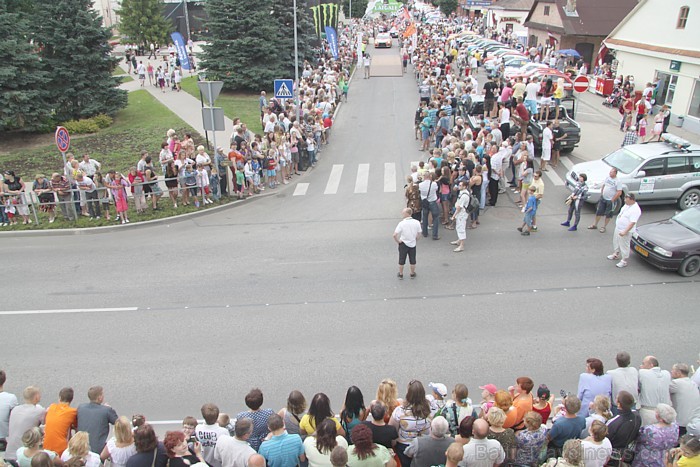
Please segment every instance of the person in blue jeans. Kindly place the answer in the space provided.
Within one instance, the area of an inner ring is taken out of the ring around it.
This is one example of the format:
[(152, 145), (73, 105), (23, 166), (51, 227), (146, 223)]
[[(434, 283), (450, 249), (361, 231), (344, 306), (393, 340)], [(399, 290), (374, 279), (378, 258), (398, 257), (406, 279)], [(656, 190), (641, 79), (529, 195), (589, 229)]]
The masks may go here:
[(421, 197), (422, 215), (421, 228), (422, 226), (422, 235), (427, 238), (428, 234), (428, 216), (432, 214), (432, 234), (433, 240), (439, 240), (438, 229), (440, 213), (440, 209), (438, 205), (437, 183), (433, 181), (434, 174), (430, 172), (425, 174), (425, 179), (419, 184), (419, 188)]
[(537, 210), (537, 199), (535, 193), (537, 188), (531, 185), (528, 189), (529, 195), (524, 211), (525, 213), (522, 226), (516, 229), (524, 236), (529, 236), (532, 228), (533, 223), (533, 219), (536, 214)]

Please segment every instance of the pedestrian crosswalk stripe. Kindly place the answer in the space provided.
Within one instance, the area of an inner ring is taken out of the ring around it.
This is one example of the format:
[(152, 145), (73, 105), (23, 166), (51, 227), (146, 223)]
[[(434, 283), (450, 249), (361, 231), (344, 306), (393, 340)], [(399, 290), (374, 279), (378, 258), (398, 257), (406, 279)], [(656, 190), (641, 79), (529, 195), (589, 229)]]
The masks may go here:
[(343, 170), (344, 164), (334, 164), (325, 189), (324, 194), (336, 194), (339, 186)]
[(293, 196), (304, 196), (306, 193), (308, 189), (309, 185), (309, 183), (298, 183), (294, 191)]
[(370, 164), (359, 164), (357, 173), (355, 186), (354, 193), (367, 193), (368, 184), (369, 178), (369, 170)]
[(291, 92), (285, 83), (282, 83), (276, 93), (276, 96), (280, 98), (289, 98), (293, 97)]
[(551, 166), (550, 167), (547, 171), (543, 172), (544, 175), (556, 186), (561, 186), (565, 185), (565, 182), (559, 176)]
[(573, 166), (574, 166), (573, 162), (567, 158), (561, 158), (560, 160), (562, 164), (569, 171), (573, 170)]
[(396, 181), (396, 168), (395, 163), (384, 163), (384, 192), (396, 192), (397, 188)]

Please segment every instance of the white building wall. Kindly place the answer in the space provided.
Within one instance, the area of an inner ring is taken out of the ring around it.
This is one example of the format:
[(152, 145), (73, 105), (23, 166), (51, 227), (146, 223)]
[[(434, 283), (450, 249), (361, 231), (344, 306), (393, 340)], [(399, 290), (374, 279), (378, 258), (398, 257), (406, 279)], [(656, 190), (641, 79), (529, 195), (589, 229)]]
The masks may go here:
[[(498, 21), (498, 31), (501, 32), (505, 31), (507, 24), (513, 24), (513, 32), (527, 35), (528, 29), (523, 24), (529, 11), (519, 11), (499, 10), (493, 9), (493, 14), (496, 21)], [(502, 21), (503, 18), (517, 18), (517, 21)]]

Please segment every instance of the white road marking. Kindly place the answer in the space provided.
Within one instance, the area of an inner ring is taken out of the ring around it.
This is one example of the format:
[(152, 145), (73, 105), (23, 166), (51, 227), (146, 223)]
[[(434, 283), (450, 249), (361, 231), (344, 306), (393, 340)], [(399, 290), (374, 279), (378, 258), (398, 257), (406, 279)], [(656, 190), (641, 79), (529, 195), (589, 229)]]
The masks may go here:
[(561, 163), (567, 168), (567, 171), (569, 171), (573, 170), (574, 164), (571, 160), (565, 157), (564, 158), (560, 158)]
[(550, 166), (548, 170), (542, 173), (556, 186), (561, 186), (565, 185), (565, 184), (564, 180), (562, 180), (551, 166)]
[(384, 192), (396, 192), (397, 188), (396, 179), (396, 167), (395, 163), (384, 163)]
[(355, 186), (354, 193), (367, 193), (369, 174), (369, 170), (370, 164), (363, 163), (365, 164), (359, 164), (358, 167)]
[(309, 183), (298, 183), (294, 191), (292, 196), (304, 196), (306, 193), (308, 189), (309, 185)]
[(324, 194), (336, 194), (338, 190), (339, 185), (341, 178), (344, 165), (342, 164), (334, 164), (325, 189)]
[(24, 315), (47, 314), (56, 314), (79, 313), (89, 313), (112, 312), (133, 311), (137, 311), (139, 307), (121, 307), (119, 308), (96, 308), (74, 309), (59, 309), (37, 310), (2, 311), (0, 311), (0, 315)]

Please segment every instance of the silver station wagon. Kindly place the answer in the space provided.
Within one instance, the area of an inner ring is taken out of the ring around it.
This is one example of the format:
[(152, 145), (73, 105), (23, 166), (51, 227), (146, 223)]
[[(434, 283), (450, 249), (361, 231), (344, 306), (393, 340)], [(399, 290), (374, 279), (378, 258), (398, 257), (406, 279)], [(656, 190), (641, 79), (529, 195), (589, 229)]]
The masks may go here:
[[(586, 173), (590, 196), (588, 203), (598, 203), (605, 178), (609, 175), (611, 167), (618, 168), (618, 179), (622, 182), (624, 194), (633, 193), (639, 202), (645, 204), (665, 204), (676, 203), (681, 210), (700, 205), (700, 147), (674, 135), (665, 132), (661, 142), (652, 142), (630, 145), (618, 149), (599, 160), (576, 164), (566, 177), (567, 188), (573, 189), (580, 173)], [(616, 213), (620, 206), (620, 200), (617, 200)]]

